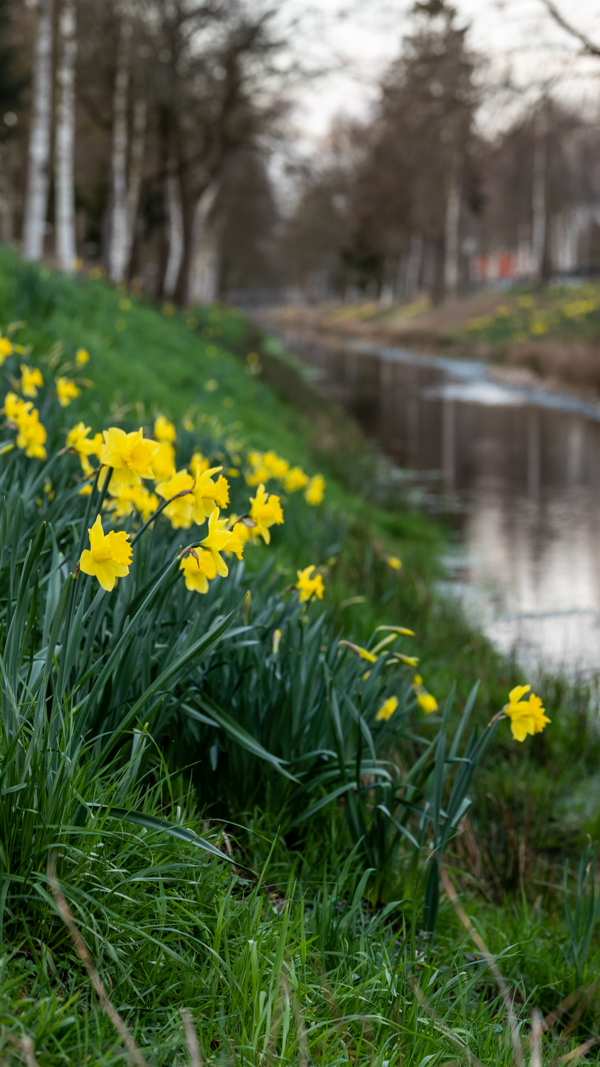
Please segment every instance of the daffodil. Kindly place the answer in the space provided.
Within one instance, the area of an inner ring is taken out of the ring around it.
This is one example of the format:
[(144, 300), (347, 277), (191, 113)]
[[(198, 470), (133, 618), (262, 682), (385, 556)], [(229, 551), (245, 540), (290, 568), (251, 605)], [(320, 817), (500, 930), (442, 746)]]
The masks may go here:
[(217, 576), (217, 567), (210, 551), (201, 549), (195, 551), (195, 555), (190, 553), (181, 560), (180, 567), (184, 574), (186, 587), (189, 591), (193, 591), (204, 594), (209, 590), (208, 582)]
[(289, 470), (285, 477), (284, 484), (284, 488), (287, 493), (292, 493), (298, 490), (306, 488), (309, 480), (308, 477), (300, 467), (296, 466)]
[[(522, 742), (527, 735), (533, 735), (542, 731), (551, 721), (546, 715), (541, 699), (529, 691), (532, 688), (528, 685), (514, 687), (509, 694), (509, 701), (503, 710), (505, 715), (510, 719), (512, 736), (516, 740)], [(528, 692), (530, 694), (527, 700), (522, 700)]]
[(208, 522), (208, 535), (201, 543), (201, 547), (205, 548), (212, 555), (217, 571), (221, 576), (226, 577), (228, 573), (228, 568), (220, 553), (227, 551), (233, 551), (237, 554), (241, 553), (243, 546), (235, 532), (235, 526), (233, 531), (227, 530), (227, 519), (219, 519), (219, 509), (215, 507), (210, 516)]
[(83, 366), (89, 362), (90, 356), (87, 350), (83, 348), (78, 348), (76, 354), (76, 361), (78, 365)]
[(324, 593), (324, 586), (322, 576), (318, 573), (311, 577), (316, 568), (312, 565), (304, 569), (297, 571), (298, 580), (295, 588), (299, 590), (299, 602), (311, 601), (313, 595), (322, 600)]
[(26, 402), (11, 390), (5, 395), (4, 406), (4, 412), (8, 420), (17, 425), (22, 417), (31, 411), (33, 407), (32, 402)]
[(156, 492), (165, 500), (171, 501), (164, 509), (164, 513), (170, 520), (174, 528), (188, 528), (192, 525), (194, 504), (194, 498), (191, 494), (194, 484), (194, 478), (184, 468), (169, 479), (156, 486)]
[(379, 709), (376, 715), (376, 721), (388, 721), (397, 709), (399, 703), (396, 696), (389, 696), (384, 702)]
[(140, 483), (142, 479), (153, 478), (152, 462), (159, 447), (157, 442), (143, 437), (143, 429), (126, 434), (121, 428), (113, 427), (103, 433), (104, 442), (101, 451), (100, 460), (102, 464), (112, 468), (114, 472), (111, 481), (111, 491), (115, 496), (124, 489)]
[(415, 675), (412, 681), (413, 688), (417, 696), (417, 702), (424, 713), (429, 714), (438, 710), (438, 705), (437, 701), (433, 695), (427, 691), (423, 684), (423, 678), (419, 675)]
[(38, 391), (43, 385), (43, 377), (39, 368), (31, 368), (24, 364), (21, 364), (21, 388), (24, 396), (34, 398), (37, 396)]
[(90, 440), (88, 436), (92, 428), (85, 426), (84, 422), (80, 422), (70, 430), (67, 435), (67, 447), (72, 448), (79, 456), (83, 471), (88, 476), (92, 470), (88, 457), (96, 454), (96, 444), (94, 440)]
[(169, 479), (175, 475), (176, 471), (176, 454), (173, 445), (168, 441), (163, 441), (158, 443), (158, 447), (151, 464), (154, 477), (161, 482)]
[(304, 493), (305, 499), (311, 506), (317, 506), (322, 503), (326, 484), (324, 478), (320, 475), (315, 475), (310, 481)]
[(89, 529), (90, 549), (86, 549), (82, 554), (80, 562), (80, 570), (84, 573), (96, 577), (104, 590), (111, 591), (114, 587), (116, 578), (126, 576), (129, 572), (129, 568), (132, 558), (132, 548), (129, 542), (129, 535), (123, 531), (119, 532), (111, 531), (104, 535), (101, 519), (98, 515), (93, 527)]
[(4, 337), (0, 337), (0, 366), (2, 366), (5, 361), (11, 354), (13, 350), (12, 344), (8, 338)]
[(28, 458), (45, 459), (47, 455), (45, 444), (47, 437), (46, 428), (39, 422), (39, 412), (34, 408), (31, 412), (23, 415), (18, 422), (18, 433), (16, 441), (18, 447), (23, 450)]
[(251, 498), (250, 517), (255, 524), (254, 534), (262, 536), (265, 543), (270, 544), (270, 527), (275, 524), (282, 524), (284, 520), (279, 497), (273, 494), (268, 495), (263, 484), (259, 484), (256, 497)]
[(67, 407), (75, 399), (80, 395), (81, 391), (77, 385), (71, 380), (65, 377), (61, 376), (56, 379), (56, 391), (58, 400), (61, 407)]
[(275, 452), (271, 450), (264, 454), (263, 459), (263, 465), (268, 469), (274, 478), (281, 479), (285, 478), (290, 468), (289, 463), (284, 459), (278, 456)]
[(393, 569), (398, 570), (402, 568), (402, 563), (400, 559), (391, 555), (385, 556), (387, 564)]
[(355, 655), (364, 660), (371, 663), (377, 662), (377, 656), (368, 650), (347, 640), (341, 640), (338, 645), (349, 648)]
[(210, 461), (203, 456), (202, 452), (198, 451), (195, 451), (192, 456), (189, 466), (191, 473), (195, 475), (198, 465), (202, 474), (210, 468)]
[(154, 428), (154, 436), (157, 441), (162, 442), (174, 443), (176, 439), (176, 430), (174, 424), (168, 420), (161, 414), (156, 417)]
[(201, 471), (199, 463), (196, 468), (194, 485), (192, 491), (194, 499), (194, 520), (197, 525), (202, 525), (207, 517), (211, 515), (215, 507), (225, 508), (229, 502), (229, 484), (226, 478), (221, 474), (215, 483), (212, 476), (221, 471), (223, 467), (215, 467)]
[(135, 511), (139, 514), (143, 522), (146, 522), (159, 506), (159, 500), (155, 493), (150, 492), (144, 485), (137, 485), (124, 490), (116, 497), (112, 498), (108, 505), (117, 519), (127, 517)]

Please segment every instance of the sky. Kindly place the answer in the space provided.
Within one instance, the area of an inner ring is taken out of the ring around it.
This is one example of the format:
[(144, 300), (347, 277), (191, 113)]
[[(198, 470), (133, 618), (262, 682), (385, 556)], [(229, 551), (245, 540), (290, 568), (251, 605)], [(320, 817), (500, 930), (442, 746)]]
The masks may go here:
[[(367, 115), (377, 96), (377, 80), (399, 51), (401, 39), (411, 26), (408, 11), (411, 5), (407, 0), (312, 0), (312, 7), (299, 0), (303, 10), (304, 24), (299, 44), (314, 61), (332, 70), (298, 92), (294, 120), (297, 139), (308, 149), (314, 148), (325, 135), (334, 116), (339, 113), (362, 117)], [(487, 79), (493, 83), (510, 66), (512, 77), (523, 91), (489, 105), (482, 115), (483, 123), (500, 123), (546, 80), (550, 79), (565, 97), (584, 101), (589, 107), (600, 94), (600, 58), (580, 58), (578, 45), (552, 22), (541, 0), (454, 0), (460, 19), (470, 25), (470, 44), (487, 58)], [(559, 11), (600, 44), (600, 0), (555, 0)]]

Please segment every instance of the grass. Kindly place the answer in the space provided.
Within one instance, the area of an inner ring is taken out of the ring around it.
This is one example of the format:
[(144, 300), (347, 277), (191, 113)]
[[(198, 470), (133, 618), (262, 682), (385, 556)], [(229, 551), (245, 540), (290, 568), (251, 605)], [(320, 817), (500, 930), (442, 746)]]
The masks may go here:
[[(201, 598), (172, 586), (128, 629), (152, 561), (163, 560), (167, 542), (152, 539), (90, 630), (79, 661), (75, 629), (66, 631), (47, 664), (49, 689), (64, 733), (41, 751), (38, 777), (11, 779), (11, 747), (3, 749), (0, 897), (4, 919), (0, 980), (0, 1054), (8, 1064), (24, 1062), (23, 1035), (33, 1039), (39, 1065), (121, 1063), (125, 1054), (108, 1019), (103, 1015), (53, 901), (45, 859), (56, 852), (61, 884), (110, 997), (132, 1030), (148, 1064), (189, 1063), (180, 1008), (191, 1010), (206, 1063), (386, 1064), (514, 1063), (500, 991), (445, 896), (441, 897), (435, 939), (423, 932), (422, 888), (373, 906), (373, 874), (365, 868), (364, 841), (351, 833), (351, 800), (325, 806), (298, 831), (284, 821), (286, 795), (279, 772), (234, 731), (242, 724), (273, 753), (304, 760), (307, 747), (336, 747), (311, 726), (297, 750), (281, 736), (313, 692), (316, 711), (328, 701), (317, 686), (331, 656), (330, 686), (338, 685), (343, 726), (340, 743), (365, 788), (365, 818), (374, 818), (349, 703), (385, 696), (383, 659), (365, 680), (363, 666), (348, 658), (337, 682), (337, 641), (343, 635), (367, 644), (376, 624), (405, 624), (418, 634), (404, 649), (418, 653), (428, 687), (442, 701), (456, 680), (459, 709), (478, 678), (482, 680), (474, 714), (482, 724), (501, 706), (518, 673), (435, 592), (446, 533), (397, 498), (382, 506), (382, 468), (350, 423), (315, 399), (294, 363), (231, 310), (197, 309), (186, 318), (168, 306), (160, 311), (99, 281), (68, 281), (0, 253), (0, 322), (27, 320), (19, 338), (54, 360), (88, 348), (94, 388), (86, 391), (71, 419), (86, 417), (96, 430), (109, 419), (148, 425), (159, 410), (176, 420), (191, 419), (206, 451), (272, 447), (312, 474), (322, 470), (328, 481), (325, 505), (311, 510), (297, 497), (285, 503), (286, 525), (274, 531), (273, 551), (250, 550), (247, 571)], [(553, 727), (519, 749), (500, 733), (472, 789), (473, 814), (446, 854), (462, 899), (509, 981), (525, 1041), (534, 1006), (549, 1014), (579, 984), (594, 982), (600, 958), (596, 933), (583, 959), (580, 946), (593, 928), (593, 865), (567, 877), (567, 898), (581, 919), (565, 922), (563, 872), (565, 855), (580, 856), (585, 830), (597, 833), (593, 813), (568, 804), (575, 784), (593, 778), (599, 743), (589, 715), (589, 693), (582, 687), (547, 678), (542, 686)], [(4, 702), (9, 667), (12, 689), (28, 693), (35, 653), (37, 571), (42, 599), (60, 560), (43, 545), (20, 610), (16, 578), (26, 540), (35, 530), (37, 487), (19, 481), (28, 465), (19, 456), (3, 474), (2, 495), (14, 494), (7, 516), (9, 566), (2, 571), (4, 618), (21, 618), (22, 642), (2, 632)], [(236, 605), (249, 582), (253, 590), (247, 618), (254, 636), (200, 652), (156, 705), (152, 705), (155, 671)], [(396, 760), (403, 775), (422, 746), (439, 745), (440, 721), (415, 720), (406, 682), (388, 684), (407, 697), (390, 722), (396, 733), (372, 732), (380, 758)], [(116, 754), (69, 747), (82, 703), (118, 736), (118, 717), (136, 701), (151, 724)], [(325, 568), (326, 613), (294, 614), (280, 589), (310, 562)], [(66, 466), (54, 499), (41, 503), (63, 553), (84, 523)], [(598, 1025), (598, 1002), (591, 996), (562, 1039), (562, 1022), (551, 1025), (544, 1040), (544, 1063), (577, 1047)], [(179, 710), (183, 701), (215, 717), (193, 732)], [(236, 868), (194, 846), (192, 832), (234, 856)], [(401, 888), (402, 861), (390, 873), (389, 887)], [(19, 738), (30, 737), (25, 698)], [(271, 643), (275, 624), (284, 632), (277, 655)], [(403, 570), (389, 568), (387, 554), (402, 556)], [(224, 719), (215, 700), (224, 700), (235, 721)], [(83, 592), (81, 617), (94, 620)], [(121, 818), (121, 810), (137, 812), (137, 824)], [(24, 517), (19, 519), (18, 493), (26, 497)], [(423, 814), (405, 826), (428, 825)]]

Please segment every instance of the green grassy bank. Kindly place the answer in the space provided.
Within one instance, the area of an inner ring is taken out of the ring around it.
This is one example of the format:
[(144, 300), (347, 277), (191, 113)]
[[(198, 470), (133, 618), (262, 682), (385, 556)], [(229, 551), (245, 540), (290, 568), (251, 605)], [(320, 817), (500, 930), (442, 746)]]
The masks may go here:
[[(234, 765), (234, 746), (218, 794), (210, 793), (207, 721), (190, 734), (176, 708), (160, 734), (168, 702), (150, 710), (152, 742), (135, 733), (124, 757), (111, 752), (100, 762), (95, 748), (74, 778), (67, 721), (89, 695), (87, 679), (104, 658), (140, 606), (124, 581), (96, 636), (97, 662), (90, 665), (91, 636), (76, 669), (75, 636), (56, 645), (56, 666), (47, 658), (52, 695), (79, 676), (35, 781), (7, 775), (16, 741), (3, 748), (0, 898), (3, 937), (0, 967), (0, 1054), (6, 1063), (109, 1064), (124, 1062), (124, 1046), (97, 999), (55, 904), (45, 861), (56, 853), (71, 908), (110, 998), (128, 1024), (145, 1063), (192, 1064), (180, 1009), (191, 1012), (206, 1063), (365, 1063), (397, 1065), (515, 1063), (506, 1004), (477, 944), (468, 937), (446, 895), (440, 897), (435, 936), (427, 929), (427, 902), (397, 861), (372, 806), (368, 814), (369, 854), (386, 866), (386, 892), (378, 896), (362, 838), (349, 832), (352, 796), (341, 783), (338, 804), (323, 805), (301, 824), (294, 809), (306, 801), (245, 738), (244, 759)], [(309, 698), (310, 673), (342, 636), (365, 645), (377, 625), (401, 625), (416, 632), (402, 649), (419, 657), (419, 669), (441, 706), (455, 682), (457, 695), (451, 733), (460, 754), (456, 723), (475, 682), (481, 682), (472, 716), (483, 726), (502, 706), (520, 675), (436, 591), (445, 532), (387, 491), (380, 463), (348, 420), (314, 397), (300, 370), (239, 315), (220, 306), (183, 315), (97, 281), (70, 281), (26, 265), (5, 251), (0, 253), (0, 327), (23, 320), (18, 339), (47, 372), (83, 346), (90, 352), (89, 379), (66, 424), (85, 418), (95, 431), (114, 422), (151, 427), (159, 411), (233, 455), (248, 448), (271, 449), (327, 481), (325, 502), (316, 508), (291, 500), (269, 547), (246, 548), (246, 573), (199, 608), (176, 587), (157, 613), (168, 621), (148, 658), (149, 679), (173, 633), (193, 608), (208, 627), (252, 585), (251, 611), (285, 621), (280, 660), (268, 626), (210, 661), (213, 685), (201, 679), (209, 699), (222, 688), (240, 719), (258, 686), (257, 720), (267, 709), (278, 732)], [(563, 865), (567, 855), (578, 859), (598, 822), (590, 798), (600, 752), (586, 687), (548, 678), (538, 685), (552, 723), (544, 733), (517, 746), (504, 722), (469, 789), (473, 804), (446, 856), (465, 906), (505, 975), (524, 1044), (535, 1007), (548, 1017), (567, 997), (561, 1017), (548, 1018), (542, 1053), (544, 1064), (580, 1048), (598, 1027), (597, 978), (600, 948), (594, 928), (593, 865), (566, 879), (571, 921), (564, 919)], [(27, 691), (38, 655), (28, 643), (59, 555), (20, 609), (14, 563), (7, 570), (10, 592), (3, 598), (3, 674)], [(398, 681), (406, 729), (398, 741), (383, 732), (379, 752), (404, 774), (423, 741), (437, 737), (433, 720), (414, 720), (407, 682)], [(354, 730), (353, 706), (378, 699), (385, 663), (371, 670), (350, 666), (343, 679), (347, 701), (339, 710), (342, 740)], [(289, 609), (281, 591), (309, 563), (324, 568), (325, 600), (307, 613)], [(59, 546), (86, 525), (59, 502), (75, 491), (66, 472), (48, 512)], [(102, 695), (103, 715), (145, 654), (141, 636), (138, 657), (128, 653)], [(23, 615), (22, 665), (11, 628), (12, 598)], [(11, 833), (10, 804), (27, 829), (26, 846)], [(208, 854), (190, 834), (198, 833), (238, 862)], [(283, 662), (290, 674), (307, 647), (315, 649), (286, 689)], [(152, 541), (134, 577), (145, 596), (142, 569), (160, 545)], [(192, 674), (175, 698), (187, 702), (200, 681)], [(17, 498), (7, 522), (18, 557)], [(55, 780), (57, 764), (62, 770), (50, 805), (39, 782)], [(82, 600), (80, 629), (93, 615), (93, 603)], [(442, 780), (427, 801), (440, 811)], [(136, 811), (138, 822), (118, 821), (121, 810)], [(23, 494), (36, 500), (24, 466)], [(417, 825), (408, 807), (402, 833)], [(200, 771), (189, 766), (194, 738)], [(596, 1056), (592, 1045), (570, 1061)], [(400, 571), (389, 566), (389, 555), (403, 559)], [(338, 658), (326, 665), (333, 686)], [(236, 723), (222, 719), (232, 738)], [(10, 495), (12, 474), (0, 492)]]

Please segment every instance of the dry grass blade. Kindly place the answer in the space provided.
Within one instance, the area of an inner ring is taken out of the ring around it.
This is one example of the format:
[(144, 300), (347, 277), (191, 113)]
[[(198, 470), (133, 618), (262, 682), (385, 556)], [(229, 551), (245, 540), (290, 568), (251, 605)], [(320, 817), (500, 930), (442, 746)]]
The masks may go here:
[(189, 1057), (190, 1067), (202, 1067), (202, 1058), (200, 1053), (200, 1049), (193, 1023), (191, 1013), (186, 1009), (182, 1009), (181, 1013), (182, 1015), (184, 1030)]
[(534, 1009), (532, 1013), (532, 1026), (530, 1038), (531, 1048), (531, 1067), (542, 1067), (542, 1049), (541, 1045), (542, 1039), (542, 1018), (538, 1009)]
[(438, 1030), (448, 1038), (460, 1052), (465, 1060), (469, 1063), (470, 1067), (484, 1067), (481, 1061), (473, 1054), (459, 1037), (448, 1027), (444, 1023), (430, 1003), (428, 999), (414, 978), (409, 978), (410, 983), (416, 998), (419, 1004), (435, 1024)]
[(23, 1036), (19, 1044), (25, 1060), (27, 1067), (38, 1067), (37, 1061), (35, 1055), (34, 1044), (31, 1038), (27, 1036)]
[(72, 914), (65, 898), (60, 888), (55, 871), (55, 856), (51, 855), (48, 866), (48, 876), (51, 888), (57, 908), (68, 930), (76, 950), (85, 968), (100, 1002), (102, 1008), (121, 1038), (129, 1053), (132, 1061), (138, 1067), (147, 1067), (147, 1062), (139, 1050), (127, 1025), (112, 1004), (108, 996), (100, 975), (88, 949), (76, 925)]
[(291, 988), (287, 987), (289, 995), (297, 1031), (298, 1036), (299, 1058), (298, 1056), (299, 1067), (309, 1067), (309, 1059), (308, 1044), (300, 1006), (294, 992)]
[(460, 904), (457, 894), (446, 869), (442, 865), (441, 870), (441, 878), (447, 894), (460, 921), (484, 957), (499, 987), (504, 1003), (509, 1023), (515, 1058), (518, 1067), (525, 1067), (525, 1060), (516, 1016), (510, 992), (494, 957), (488, 949), (485, 943)]
[(600, 1043), (600, 1037), (594, 1037), (589, 1039), (567, 1054), (562, 1057), (559, 1062), (562, 1064), (570, 1063), (574, 1063), (584, 1055), (596, 1044)]

